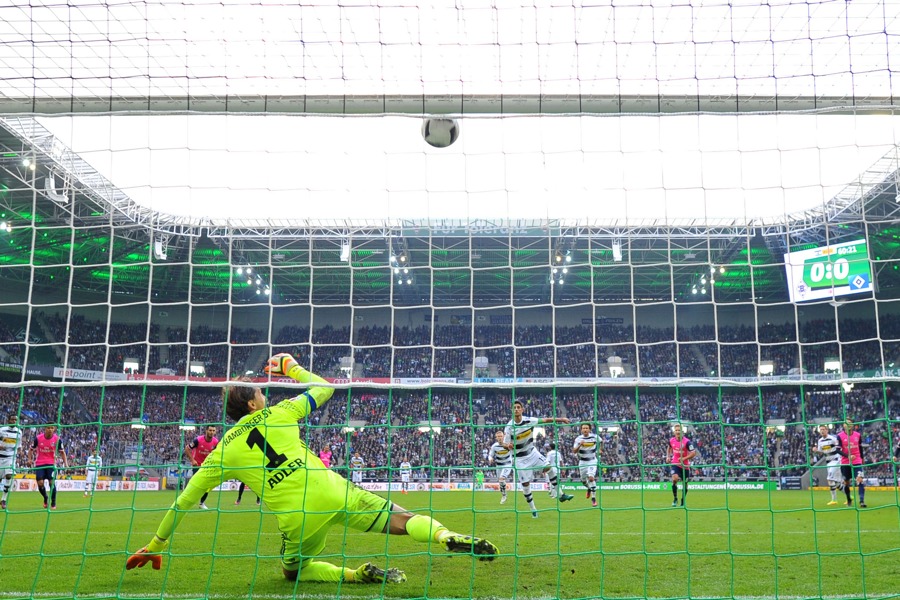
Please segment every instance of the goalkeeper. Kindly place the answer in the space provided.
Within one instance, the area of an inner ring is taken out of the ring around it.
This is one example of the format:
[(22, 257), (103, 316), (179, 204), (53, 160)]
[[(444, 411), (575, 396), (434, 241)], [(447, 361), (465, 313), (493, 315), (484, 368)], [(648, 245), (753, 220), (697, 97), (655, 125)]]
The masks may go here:
[(413, 514), (381, 497), (357, 487), (326, 467), (297, 435), (297, 423), (331, 398), (334, 389), (315, 385), (326, 380), (305, 370), (288, 354), (277, 354), (270, 359), (264, 371), (273, 376), (288, 376), (300, 383), (311, 384), (304, 393), (267, 408), (265, 396), (259, 388), (235, 385), (227, 386), (222, 391), (227, 415), (236, 422), (205, 461), (164, 517), (151, 541), (127, 560), (126, 569), (141, 567), (150, 562), (156, 570), (161, 567), (162, 556), (178, 523), (203, 494), (229, 479), (239, 479), (255, 492), (275, 515), (282, 535), (281, 556), (284, 577), (291, 581), (318, 582), (398, 583), (407, 580), (404, 572), (394, 568), (383, 570), (368, 562), (354, 570), (315, 559), (325, 548), (328, 529), (339, 524), (359, 531), (409, 535), (417, 542), (439, 546), (451, 552), (478, 554), (481, 560), (492, 560), (499, 550), (486, 540), (452, 532), (429, 516)]

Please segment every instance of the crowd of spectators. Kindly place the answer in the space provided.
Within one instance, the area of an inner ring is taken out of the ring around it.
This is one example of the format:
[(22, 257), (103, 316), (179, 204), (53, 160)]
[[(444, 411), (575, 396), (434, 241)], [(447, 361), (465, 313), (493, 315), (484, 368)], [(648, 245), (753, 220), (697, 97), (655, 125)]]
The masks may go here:
[(21, 364), (25, 358), (25, 348), (26, 322), (24, 318), (18, 317), (12, 315), (8, 315), (4, 318), (0, 319), (0, 360)]
[[(543, 425), (538, 430), (538, 445), (556, 441), (565, 465), (576, 462), (570, 448), (581, 422), (590, 422), (601, 437), (604, 478), (621, 480), (666, 478), (666, 451), (673, 421), (682, 422), (699, 451), (695, 462), (700, 476), (718, 479), (761, 479), (803, 474), (819, 459), (809, 451), (816, 439), (815, 424), (821, 420), (836, 425), (848, 417), (859, 423), (872, 477), (891, 477), (890, 456), (899, 432), (889, 426), (900, 411), (897, 400), (873, 384), (841, 394), (818, 390), (804, 393), (799, 389), (748, 390), (740, 388), (558, 389), (513, 391), (500, 389), (340, 390), (328, 405), (300, 424), (299, 434), (316, 451), (328, 444), (335, 456), (335, 468), (344, 469), (351, 454), (359, 451), (366, 462), (368, 478), (383, 479), (405, 458), (416, 466), (416, 478), (467, 478), (474, 469), (488, 469), (486, 450), (510, 419), (512, 397), (524, 401), (527, 413), (539, 417), (568, 416), (572, 425)], [(23, 388), (0, 388), (0, 412), (16, 412), (27, 431), (20, 461), (34, 434), (46, 423), (58, 424), (72, 466), (82, 465), (94, 448), (98, 446), (109, 464), (166, 468), (183, 464), (183, 447), (208, 424), (226, 427), (219, 390), (213, 387), (118, 386), (57, 388), (34, 385)], [(272, 389), (273, 402), (291, 395), (291, 391)]]
[[(606, 375), (607, 358), (618, 356), (628, 377), (757, 377), (761, 363), (772, 362), (774, 376), (803, 370), (808, 373), (822, 373), (826, 359), (839, 358), (844, 371), (870, 370), (900, 362), (900, 326), (900, 319), (887, 314), (879, 319), (847, 319), (839, 322), (816, 319), (798, 325), (761, 323), (758, 329), (748, 325), (666, 327), (610, 325), (576, 326), (449, 325), (339, 327), (283, 327), (274, 334), (274, 344), (269, 345), (269, 332), (250, 328), (215, 328), (199, 324), (188, 329), (143, 323), (125, 324), (90, 320), (80, 315), (63, 316), (34, 311), (29, 330), (41, 341), (35, 346), (53, 349), (58, 363), (74, 369), (121, 371), (125, 358), (137, 358), (140, 371), (166, 369), (185, 375), (191, 363), (203, 363), (207, 377), (225, 377), (258, 370), (257, 359), (275, 350), (292, 352), (304, 364), (327, 376), (342, 376), (342, 358), (352, 356), (362, 377), (472, 377), (475, 356), (487, 356), (494, 377), (593, 377)], [(22, 360), (25, 346), (18, 338), (21, 318), (8, 315), (0, 317), (0, 346), (8, 360)]]
[[(26, 345), (18, 333), (27, 322), (35, 347), (52, 349), (62, 365), (76, 369), (119, 370), (125, 358), (138, 358), (142, 370), (168, 369), (183, 375), (193, 361), (204, 363), (207, 376), (219, 378), (259, 371), (263, 357), (278, 351), (291, 351), (301, 364), (327, 377), (346, 376), (341, 358), (352, 356), (362, 377), (423, 377), (470, 378), (475, 356), (488, 356), (490, 377), (593, 377), (604, 374), (608, 356), (620, 357), (628, 375), (648, 378), (755, 377), (761, 361), (772, 361), (776, 376), (798, 368), (820, 373), (826, 358), (839, 357), (845, 371), (881, 368), (900, 358), (900, 319), (888, 315), (875, 319), (811, 320), (798, 325), (768, 323), (667, 328), (606, 323), (593, 326), (447, 325), (280, 328), (270, 346), (268, 332), (247, 328), (161, 328), (157, 325), (105, 323), (73, 314), (67, 317), (34, 311), (30, 322), (11, 316), (0, 318), (0, 346), (7, 361), (25, 356)], [(564, 417), (594, 423), (603, 440), (604, 476), (622, 479), (665, 477), (665, 449), (672, 421), (683, 421), (699, 447), (699, 472), (708, 477), (749, 478), (802, 474), (816, 459), (808, 452), (815, 439), (813, 424), (851, 418), (860, 424), (873, 474), (890, 475), (886, 462), (898, 434), (888, 426), (900, 417), (900, 403), (891, 386), (861, 383), (848, 389), (837, 386), (688, 387), (523, 389), (341, 390), (325, 411), (316, 412), (299, 431), (315, 449), (330, 445), (340, 469), (351, 452), (360, 451), (374, 476), (383, 476), (403, 458), (433, 470), (417, 470), (418, 476), (464, 476), (465, 472), (486, 467), (486, 451), (496, 430), (508, 423), (512, 399), (525, 400), (529, 414)], [(96, 446), (119, 463), (180, 464), (184, 445), (194, 433), (185, 427), (210, 423), (225, 425), (218, 389), (199, 387), (114, 386), (57, 388), (37, 386), (0, 389), (0, 412), (17, 412), (27, 428), (49, 423), (60, 424), (71, 464), (81, 464)], [(573, 427), (542, 427), (540, 443), (558, 441), (565, 461), (575, 462), (568, 448), (577, 432)], [(348, 422), (363, 423), (349, 431)]]

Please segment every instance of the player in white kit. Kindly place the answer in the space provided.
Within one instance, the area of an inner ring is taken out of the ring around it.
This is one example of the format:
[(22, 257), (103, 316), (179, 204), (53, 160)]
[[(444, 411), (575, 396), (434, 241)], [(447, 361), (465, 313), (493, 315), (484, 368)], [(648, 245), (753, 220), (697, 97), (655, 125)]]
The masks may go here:
[(92, 495), (96, 487), (97, 478), (100, 470), (102, 467), (102, 459), (99, 453), (99, 449), (95, 449), (93, 453), (87, 458), (85, 474), (86, 479), (84, 496)]
[[(534, 503), (530, 485), (536, 471), (548, 474), (550, 469), (545, 457), (534, 447), (534, 427), (540, 424), (549, 423), (557, 423), (566, 424), (570, 422), (568, 418), (554, 417), (544, 418), (530, 417), (524, 416), (524, 404), (517, 399), (514, 403), (514, 417), (507, 425), (504, 431), (504, 445), (514, 453), (513, 463), (526, 500), (531, 508), (533, 519), (538, 517), (537, 509)], [(557, 497), (561, 503), (571, 500), (574, 496), (559, 492), (558, 479), (550, 476), (551, 496)]]
[[(556, 443), (551, 443), (545, 446), (547, 464), (551, 467), (548, 473), (548, 480), (558, 479), (560, 467), (560, 458)], [(549, 496), (553, 496), (552, 486), (549, 490)]]
[(0, 427), (0, 478), (2, 478), (2, 497), (0, 497), (0, 509), (6, 509), (8, 495), (12, 488), (14, 483), (16, 464), (16, 457), (21, 437), (21, 431), (18, 426), (18, 420), (16, 414), (10, 414), (7, 419), (6, 423)]
[(352, 483), (359, 485), (363, 484), (363, 470), (365, 462), (357, 451), (350, 460), (351, 479)]
[(498, 430), (495, 435), (495, 442), (490, 448), (488, 458), (488, 463), (496, 466), (499, 470), (499, 486), (501, 494), (500, 504), (504, 504), (507, 500), (507, 483), (510, 479), (512, 472), (512, 451), (504, 445), (504, 432)]
[(826, 459), (827, 471), (827, 478), (830, 489), (831, 497), (831, 501), (827, 504), (830, 506), (837, 505), (836, 495), (838, 490), (843, 489), (843, 480), (840, 469), (841, 463), (841, 454), (840, 443), (837, 437), (830, 433), (826, 425), (819, 425), (819, 431), (820, 437), (817, 441), (817, 446), (812, 450), (817, 454), (823, 455)]
[(592, 506), (597, 507), (596, 492), (596, 481), (598, 466), (598, 455), (600, 451), (600, 444), (597, 435), (591, 431), (591, 425), (584, 422), (581, 426), (581, 434), (574, 440), (573, 451), (578, 457), (580, 479), (587, 489), (587, 496), (591, 501)]
[(405, 457), (401, 463), (400, 462), (399, 472), (401, 480), (401, 492), (404, 494), (408, 494), (408, 487), (410, 482), (412, 471), (411, 464)]

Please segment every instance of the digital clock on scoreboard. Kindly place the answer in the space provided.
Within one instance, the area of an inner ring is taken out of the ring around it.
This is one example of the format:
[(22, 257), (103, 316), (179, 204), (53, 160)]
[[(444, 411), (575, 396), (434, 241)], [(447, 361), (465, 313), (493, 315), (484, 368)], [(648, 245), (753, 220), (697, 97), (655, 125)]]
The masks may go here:
[(790, 298), (792, 302), (830, 298), (872, 291), (871, 265), (868, 256), (866, 240), (857, 240), (788, 253), (784, 255)]

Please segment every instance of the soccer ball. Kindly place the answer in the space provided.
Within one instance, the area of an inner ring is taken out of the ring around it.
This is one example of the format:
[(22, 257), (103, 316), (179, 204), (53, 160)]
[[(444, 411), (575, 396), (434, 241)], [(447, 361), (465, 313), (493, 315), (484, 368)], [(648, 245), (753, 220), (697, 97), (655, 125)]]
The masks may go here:
[(430, 145), (437, 148), (444, 148), (453, 144), (459, 136), (459, 125), (457, 121), (453, 119), (437, 118), (429, 118), (424, 121), (422, 127), (422, 135), (425, 141)]

